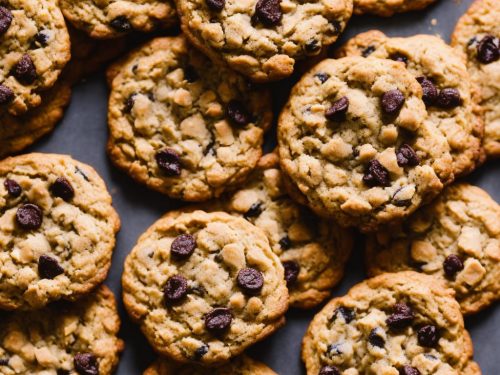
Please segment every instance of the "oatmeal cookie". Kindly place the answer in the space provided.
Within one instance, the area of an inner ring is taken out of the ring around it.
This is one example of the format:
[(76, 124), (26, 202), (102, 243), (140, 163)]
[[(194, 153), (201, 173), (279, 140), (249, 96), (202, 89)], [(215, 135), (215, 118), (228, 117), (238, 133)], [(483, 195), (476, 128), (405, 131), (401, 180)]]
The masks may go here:
[(401, 13), (423, 9), (436, 1), (437, 0), (354, 0), (354, 13), (358, 15), (363, 14), (372, 14), (380, 16), (388, 17), (392, 16), (396, 13)]

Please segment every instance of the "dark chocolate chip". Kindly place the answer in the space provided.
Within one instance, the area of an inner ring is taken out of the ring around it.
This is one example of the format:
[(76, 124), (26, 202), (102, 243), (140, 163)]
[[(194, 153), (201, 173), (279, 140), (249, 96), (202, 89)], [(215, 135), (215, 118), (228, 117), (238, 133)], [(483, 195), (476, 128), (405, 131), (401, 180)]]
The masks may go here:
[(500, 43), (499, 39), (491, 35), (487, 35), (481, 39), (477, 46), (477, 58), (481, 63), (486, 64), (493, 62), (498, 60), (500, 56)]
[(31, 48), (34, 49), (43, 47), (47, 46), (49, 38), (49, 36), (46, 31), (42, 30), (35, 35), (33, 40), (31, 44)]
[(451, 278), (455, 277), (456, 274), (464, 268), (464, 265), (462, 261), (457, 255), (453, 254), (447, 256), (443, 263), (443, 268), (445, 273), (447, 277)]
[(384, 93), (382, 96), (381, 102), (382, 108), (385, 113), (389, 115), (394, 115), (399, 112), (405, 102), (405, 98), (402, 92), (398, 89), (394, 89)]
[(188, 234), (182, 234), (177, 236), (172, 243), (170, 251), (171, 251), (171, 255), (175, 258), (180, 259), (186, 259), (190, 257), (194, 251), (196, 247), (196, 240), (192, 235)]
[(375, 51), (375, 47), (373, 46), (369, 46), (367, 47), (362, 51), (362, 55), (363, 57), (367, 57), (372, 53)]
[(9, 28), (11, 24), (13, 17), (13, 16), (10, 10), (2, 6), (0, 6), (0, 35), (4, 34)]
[(99, 364), (96, 357), (90, 353), (79, 353), (74, 356), (74, 362), (75, 370), (81, 375), (99, 375)]
[(428, 347), (435, 347), (438, 342), (439, 338), (439, 335), (436, 326), (432, 325), (427, 325), (425, 326), (424, 326), (418, 330), (417, 335), (418, 342), (421, 346)]
[(401, 369), (399, 370), (399, 374), (402, 375), (420, 375), (420, 371), (417, 368), (406, 365)]
[(166, 149), (161, 150), (156, 153), (155, 158), (160, 169), (168, 176), (180, 176), (181, 172), (181, 163), (179, 154), (173, 149), (169, 148), (164, 148)]
[(227, 330), (230, 326), (232, 322), (232, 316), (231, 312), (228, 308), (220, 307), (215, 308), (205, 315), (205, 326), (207, 330), (213, 333), (217, 334), (222, 333)]
[(9, 362), (9, 358), (0, 358), (0, 366), (8, 366)]
[(333, 20), (329, 22), (332, 25), (333, 29), (333, 35), (338, 35), (341, 31), (342, 27), (340, 22), (336, 20)]
[(330, 120), (333, 121), (340, 121), (344, 120), (349, 106), (349, 99), (345, 96), (344, 96), (332, 103), (331, 107), (326, 110), (325, 113), (325, 117)]
[(192, 65), (187, 65), (185, 69), (184, 70), (184, 78), (185, 78), (187, 82), (191, 83), (195, 82), (199, 79), (199, 75), (195, 69)]
[(202, 346), (198, 347), (195, 351), (194, 356), (196, 360), (200, 360), (204, 355), (208, 353), (209, 349), (208, 345), (204, 344)]
[(127, 114), (131, 113), (132, 110), (135, 103), (135, 97), (138, 95), (135, 93), (130, 95), (129, 95), (125, 102), (123, 112)]
[(9, 195), (13, 197), (18, 197), (21, 195), (22, 191), (22, 189), (20, 185), (14, 180), (10, 179), (6, 179), (4, 182), (4, 186), (6, 189)]
[(389, 173), (387, 169), (377, 160), (373, 159), (368, 163), (368, 167), (363, 177), (363, 181), (366, 185), (371, 187), (378, 186), (390, 186)]
[(406, 64), (408, 60), (408, 58), (401, 54), (397, 53), (395, 54), (390, 56), (391, 59), (398, 62), (402, 62)]
[(340, 306), (335, 310), (334, 317), (338, 317), (339, 313), (343, 317), (345, 322), (348, 324), (355, 319), (355, 311), (349, 308), (342, 306)]
[(50, 187), (52, 193), (55, 197), (59, 197), (66, 201), (70, 200), (74, 197), (75, 193), (73, 188), (69, 181), (64, 177), (60, 177), (56, 179), (56, 181), (51, 185), (51, 189)]
[(314, 76), (319, 79), (319, 80), (321, 83), (325, 83), (330, 77), (330, 75), (329, 74), (320, 72), (321, 73), (316, 73)]
[(27, 203), (18, 208), (16, 215), (16, 220), (19, 226), (24, 229), (28, 230), (32, 230), (37, 229), (41, 226), (43, 218), (42, 210), (36, 204)]
[(400, 167), (411, 166), (415, 166), (419, 165), (420, 161), (419, 157), (418, 156), (411, 146), (405, 143), (400, 146), (396, 153), (397, 162)]
[(253, 268), (244, 268), (239, 271), (237, 277), (237, 282), (238, 286), (242, 289), (245, 294), (252, 295), (257, 295), (261, 292), (264, 282), (263, 276), (261, 272)]
[(258, 0), (256, 6), (255, 10), (255, 14), (257, 18), (264, 26), (271, 27), (279, 24), (282, 18), (282, 13), (280, 5), (281, 0)]
[(182, 300), (188, 293), (188, 282), (182, 275), (176, 275), (169, 278), (166, 283), (163, 290), (164, 294), (165, 301), (167, 304), (176, 303)]
[(430, 106), (434, 105), (438, 96), (438, 91), (433, 82), (428, 79), (425, 77), (421, 76), (416, 78), (417, 80), (420, 84), (422, 88), (423, 94), (422, 98), (426, 106)]
[(414, 314), (412, 310), (409, 306), (404, 303), (399, 303), (394, 306), (394, 313), (386, 319), (386, 323), (391, 330), (398, 330), (407, 327), (411, 324), (414, 319)]
[(285, 281), (286, 281), (288, 287), (294, 285), (297, 280), (300, 271), (300, 267), (298, 263), (294, 261), (286, 261), (282, 263), (284, 268)]
[(50, 256), (46, 255), (40, 255), (38, 262), (38, 273), (41, 279), (53, 279), (57, 276), (64, 273), (64, 269), (60, 266), (57, 260)]
[(279, 240), (279, 244), (282, 250), (287, 250), (291, 248), (292, 247), (292, 243), (288, 235), (286, 235)]
[(262, 202), (256, 202), (255, 204), (254, 202), (244, 215), (244, 218), (247, 219), (255, 217), (257, 217), (261, 214), (263, 210), (262, 206)]
[(341, 349), (341, 344), (337, 343), (333, 344), (329, 344), (327, 347), (327, 355), (330, 357), (338, 355), (340, 355), (343, 353)]
[(368, 340), (371, 345), (378, 347), (383, 348), (385, 344), (385, 342), (384, 338), (378, 335), (377, 330), (378, 329), (372, 329), (372, 330), (369, 335)]
[(228, 103), (226, 111), (227, 115), (232, 123), (237, 126), (244, 126), (248, 124), (248, 123), (252, 121), (252, 117), (242, 103), (236, 100), (232, 100)]
[(31, 58), (28, 54), (24, 54), (18, 62), (14, 66), (12, 72), (14, 76), (20, 83), (25, 84), (31, 84), (37, 79), (37, 74), (35, 66)]
[(455, 108), (461, 104), (461, 99), (460, 94), (458, 90), (454, 88), (445, 88), (440, 91), (436, 100), (436, 106), (447, 109)]
[(321, 46), (316, 39), (310, 39), (305, 45), (305, 49), (308, 54), (314, 54), (318, 53), (321, 49)]
[(319, 372), (319, 375), (340, 375), (341, 373), (339, 369), (337, 367), (329, 365), (326, 365), (322, 367)]
[(209, 8), (213, 11), (217, 12), (221, 12), (224, 8), (225, 4), (225, 0), (206, 0), (206, 3)]
[(14, 92), (8, 87), (4, 85), (0, 84), (0, 105), (6, 104), (12, 102), (12, 101), (14, 98)]
[(127, 32), (132, 30), (132, 26), (130, 22), (126, 17), (122, 15), (115, 18), (110, 22), (110, 26), (117, 31), (122, 32)]

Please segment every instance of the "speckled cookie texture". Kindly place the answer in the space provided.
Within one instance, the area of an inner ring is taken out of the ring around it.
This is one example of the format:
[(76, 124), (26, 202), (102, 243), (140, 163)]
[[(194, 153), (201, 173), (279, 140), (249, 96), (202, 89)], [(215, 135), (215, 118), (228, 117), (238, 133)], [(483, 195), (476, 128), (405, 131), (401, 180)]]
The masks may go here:
[(363, 14), (372, 14), (387, 17), (392, 16), (396, 13), (401, 13), (411, 11), (419, 10), (424, 8), (435, 2), (437, 0), (354, 0), (354, 13), (358, 15)]
[(94, 38), (115, 38), (120, 37), (132, 31), (149, 32), (161, 27), (168, 27), (177, 24), (175, 8), (169, 0), (64, 0), (59, 0), (60, 6), (65, 17), (77, 28), (84, 31), (90, 36)]
[(362, 57), (347, 57), (336, 60), (324, 60), (305, 75), (293, 89), (288, 102), (281, 114), (278, 125), (278, 139), (281, 165), (305, 203), (319, 215), (333, 218), (344, 226), (357, 226), (364, 231), (372, 231), (384, 223), (400, 220), (412, 213), (415, 209), (435, 196), (453, 178), (449, 146), (440, 132), (428, 120), (420, 85), (401, 63), (384, 59), (366, 59)]
[(225, 61), (234, 69), (259, 82), (271, 81), (284, 78), (292, 74), (295, 61), (319, 54), (323, 48), (333, 43), (345, 27), (352, 13), (352, 0), (333, 0), (321, 1), (315, 0), (304, 2), (293, 0), (252, 0), (243, 2), (234, 0), (176, 0), (177, 9), (180, 17), (183, 30), (192, 42), (215, 61)]
[(353, 243), (352, 231), (340, 227), (332, 222), (318, 217), (307, 208), (295, 203), (288, 195), (283, 184), (283, 175), (280, 169), (278, 155), (272, 152), (261, 158), (255, 171), (242, 189), (232, 195), (223, 205), (224, 210), (232, 214), (240, 215), (264, 231), (274, 252), (278, 255), (285, 268), (285, 277), (289, 290), (291, 307), (312, 308), (330, 296), (331, 290), (342, 278), (345, 264), (350, 254)]
[(110, 98), (108, 119), (110, 130), (108, 149), (111, 158), (116, 165), (126, 171), (136, 180), (171, 197), (191, 201), (202, 201), (215, 197), (242, 184), (261, 156), (264, 131), (270, 126), (272, 116), (270, 98), (267, 90), (251, 87), (243, 77), (220, 65), (214, 64), (187, 43), (183, 36), (154, 39), (131, 54), (120, 66), (120, 72), (113, 80)]
[(406, 272), (386, 274), (365, 281), (353, 287), (345, 296), (333, 299), (315, 316), (304, 337), (302, 349), (302, 358), (305, 363), (308, 375), (339, 374), (347, 375), (368, 374), (462, 374), (481, 374), (478, 365), (472, 360), (473, 348), (468, 332), (464, 328), (464, 324), (458, 303), (454, 300), (452, 291), (432, 277), (408, 271)]
[(157, 222), (143, 234), (126, 260), (122, 279), (124, 304), (131, 317), (140, 323), (141, 329), (154, 349), (158, 352), (180, 362), (197, 362), (207, 365), (221, 364), (240, 354), (244, 349), (275, 331), (284, 321), (283, 315), (287, 308), (288, 297), (283, 268), (278, 258), (272, 251), (268, 241), (263, 232), (245, 220), (222, 212), (207, 213), (198, 210), (191, 212), (173, 211)]
[(22, 114), (28, 110), (41, 104), (41, 92), (53, 86), (70, 57), (70, 46), (69, 37), (64, 20), (55, 0), (8, 0), (0, 3), (0, 55), (2, 63), (0, 67), (0, 113), (8, 112), (14, 115)]
[(117, 336), (119, 330), (120, 322), (113, 294), (107, 287), (101, 286), (94, 292), (73, 304), (59, 302), (37, 311), (17, 313), (3, 313), (0, 322), (0, 371), (3, 375), (26, 374), (48, 374), (111, 375), (119, 360), (119, 355), (125, 345)]
[(389, 228), (370, 237), (366, 244), (366, 265), (369, 273), (373, 275), (385, 272), (396, 272), (402, 270), (414, 270), (438, 277), (446, 282), (450, 288), (454, 289), (463, 313), (468, 314), (476, 312), (500, 298), (500, 207), (487, 193), (477, 187), (463, 183), (448, 187), (432, 204), (421, 209), (404, 225)]
[(228, 363), (219, 367), (211, 368), (202, 367), (190, 364), (181, 364), (170, 361), (163, 358), (160, 358), (145, 371), (142, 375), (278, 375), (264, 364), (254, 360), (244, 355), (232, 359), (229, 363)]
[(111, 204), (111, 199), (102, 180), (91, 167), (63, 155), (33, 153), (5, 159), (0, 164), (0, 242), (2, 249), (0, 253), (0, 307), (4, 309), (30, 309), (39, 308), (52, 301), (60, 299), (73, 300), (95, 288), (107, 275), (115, 242), (115, 234), (119, 227), (119, 219)]
[(485, 126), (484, 147), (488, 156), (495, 157), (500, 156), (500, 42), (500, 3), (496, 0), (476, 0), (465, 14), (459, 20), (452, 35), (452, 45), (466, 57), (468, 70), (474, 83), (478, 86), (480, 101), (482, 107)]
[(422, 86), (424, 93), (423, 98), (427, 108), (428, 114), (426, 121), (430, 122), (440, 130), (446, 138), (450, 147), (453, 160), (453, 172), (456, 177), (466, 174), (474, 169), (482, 154), (481, 143), (483, 132), (483, 123), (480, 117), (478, 107), (472, 98), (473, 88), (465, 65), (460, 56), (439, 37), (428, 35), (417, 35), (405, 38), (389, 38), (379, 31), (375, 30), (360, 34), (353, 38), (337, 53), (341, 56), (357, 56), (386, 58), (401, 62), (417, 79)]

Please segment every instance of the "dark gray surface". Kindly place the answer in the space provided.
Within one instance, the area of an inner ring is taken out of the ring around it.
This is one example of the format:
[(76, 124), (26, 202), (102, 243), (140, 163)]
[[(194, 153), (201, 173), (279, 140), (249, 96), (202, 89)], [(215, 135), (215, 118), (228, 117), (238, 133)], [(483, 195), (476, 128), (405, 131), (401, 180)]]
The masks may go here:
[[(107, 92), (103, 75), (99, 74), (75, 88), (72, 102), (63, 121), (54, 132), (31, 149), (35, 151), (71, 154), (75, 158), (94, 166), (107, 183), (113, 197), (114, 205), (122, 218), (122, 228), (119, 234), (111, 271), (106, 283), (119, 298), (121, 293), (120, 280), (124, 259), (142, 232), (164, 213), (178, 204), (133, 182), (129, 177), (113, 168), (105, 153), (107, 134), (106, 118), (107, 104)], [(389, 19), (366, 17), (356, 17), (352, 19), (342, 39), (346, 39), (360, 32), (377, 28), (393, 36), (421, 33), (438, 34), (447, 40), (457, 19), (467, 8), (472, 0), (443, 0), (424, 11), (398, 15)], [(288, 324), (273, 336), (250, 349), (251, 354), (269, 365), (277, 372), (284, 375), (305, 374), (300, 359), (300, 345), (302, 336), (315, 311), (300, 311), (292, 309), (287, 314)], [(482, 367), (484, 375), (498, 375), (498, 356), (500, 344), (500, 311), (498, 304), (477, 315), (466, 320), (466, 324), (472, 335), (476, 351), (475, 357)], [(127, 344), (117, 374), (124, 375), (140, 374), (155, 357), (137, 327), (129, 321), (120, 302), (122, 321), (121, 336)], [(500, 170), (498, 162), (489, 162), (467, 179), (487, 190), (496, 200), (500, 202)], [(344, 281), (333, 291), (333, 295), (342, 295), (353, 285), (364, 278), (359, 244), (349, 263)], [(283, 102), (286, 98), (286, 90), (279, 89), (276, 97)], [(432, 25), (431, 19), (436, 19), (438, 24)], [(272, 143), (271, 139), (268, 143), (268, 150)]]

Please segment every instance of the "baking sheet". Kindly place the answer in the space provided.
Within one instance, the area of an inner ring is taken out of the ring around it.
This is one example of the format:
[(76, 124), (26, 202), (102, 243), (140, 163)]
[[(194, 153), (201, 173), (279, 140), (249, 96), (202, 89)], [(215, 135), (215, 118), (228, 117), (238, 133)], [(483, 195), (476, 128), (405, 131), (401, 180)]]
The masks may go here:
[[(119, 299), (121, 292), (120, 280), (124, 259), (135, 243), (139, 235), (165, 212), (180, 205), (136, 183), (129, 177), (112, 166), (105, 153), (107, 134), (106, 116), (107, 110), (107, 90), (102, 72), (75, 87), (72, 102), (63, 121), (52, 134), (42, 140), (28, 151), (35, 151), (70, 154), (75, 158), (93, 166), (105, 180), (112, 194), (114, 205), (122, 219), (122, 228), (119, 234), (112, 267), (106, 283)], [(376, 28), (391, 36), (403, 36), (421, 33), (438, 34), (448, 41), (456, 20), (470, 6), (471, 0), (442, 0), (425, 10), (399, 15), (387, 19), (374, 17), (353, 17), (339, 43), (360, 32)], [(300, 347), (302, 336), (315, 311), (303, 311), (292, 309), (287, 313), (287, 325), (269, 338), (251, 348), (248, 353), (267, 364), (280, 374), (287, 375), (305, 374), (300, 358)], [(485, 375), (498, 375), (498, 356), (500, 345), (500, 309), (498, 304), (466, 320), (466, 325), (472, 336), (475, 347), (475, 356)], [(120, 301), (120, 312), (122, 319), (121, 337), (126, 341), (126, 347), (116, 374), (122, 375), (141, 374), (155, 356), (137, 327), (128, 318)], [(466, 179), (488, 191), (496, 200), (500, 202), (500, 166), (498, 162), (491, 161)], [(342, 295), (353, 285), (364, 278), (360, 243), (348, 264), (345, 279), (333, 292), (334, 296)], [(277, 109), (287, 99), (287, 84), (274, 84)], [(266, 144), (266, 150), (272, 150), (274, 141), (271, 135)]]

